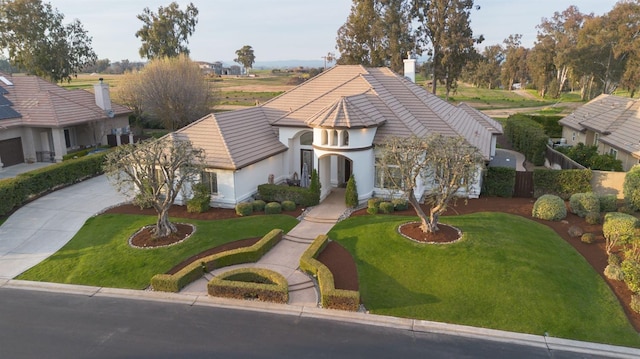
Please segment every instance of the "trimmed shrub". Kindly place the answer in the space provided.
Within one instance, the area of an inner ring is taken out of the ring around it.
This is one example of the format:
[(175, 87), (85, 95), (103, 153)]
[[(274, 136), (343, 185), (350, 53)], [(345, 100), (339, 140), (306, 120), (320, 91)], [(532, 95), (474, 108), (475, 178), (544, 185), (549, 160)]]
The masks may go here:
[(282, 303), (287, 303), (289, 298), (288, 293), (288, 283), (285, 277), (278, 273), (267, 269), (253, 268), (240, 268), (222, 274), (213, 278), (208, 282), (207, 287), (208, 294), (214, 296), (239, 299), (257, 299), (263, 301)]
[(598, 224), (601, 222), (601, 216), (599, 212), (589, 212), (585, 217), (585, 221), (589, 224), (593, 225)]
[(319, 178), (318, 173), (316, 169), (313, 169), (311, 175), (310, 183), (308, 191), (311, 193), (311, 198), (313, 202), (314, 203), (310, 205), (316, 205), (320, 202), (321, 188), (321, 184)]
[(207, 211), (210, 207), (210, 190), (208, 185), (201, 183), (197, 183), (192, 186), (193, 193), (193, 197), (187, 201), (187, 211), (190, 213), (201, 213)]
[(630, 303), (630, 307), (634, 312), (639, 313), (640, 313), (640, 295), (636, 294), (634, 294), (631, 296)]
[(614, 247), (619, 244), (625, 244), (630, 242), (634, 236), (639, 223), (638, 219), (631, 215), (617, 212), (610, 212), (605, 215), (604, 223), (602, 227), (603, 232), (606, 242), (606, 247), (607, 253), (611, 253)]
[(355, 180), (355, 176), (352, 174), (349, 178), (346, 185), (345, 196), (345, 203), (347, 207), (353, 208), (357, 207), (359, 203), (358, 198), (357, 185)]
[(265, 209), (265, 213), (268, 214), (280, 214), (282, 211), (282, 207), (280, 203), (276, 202), (270, 202), (266, 204)]
[(296, 209), (296, 205), (295, 202), (291, 201), (283, 201), (281, 204), (282, 210), (285, 211), (293, 211)]
[(380, 203), (384, 201), (380, 198), (372, 198), (368, 200), (367, 203), (368, 208), (374, 207), (379, 208)]
[(624, 280), (627, 286), (632, 292), (636, 293), (640, 292), (640, 263), (634, 259), (628, 258), (623, 261), (622, 260), (621, 269), (624, 275)]
[(330, 239), (325, 235), (319, 235), (303, 254), (300, 259), (299, 268), (306, 273), (317, 278), (321, 299), (322, 308), (355, 311), (359, 310), (360, 294), (358, 291), (335, 289), (334, 278), (329, 268), (315, 258), (322, 252)]
[(603, 195), (599, 196), (600, 210), (600, 212), (613, 212), (617, 210), (617, 199), (616, 195), (610, 194), (612, 195)]
[(289, 186), (272, 184), (262, 184), (258, 186), (258, 194), (261, 199), (267, 202), (282, 202), (286, 200), (292, 201), (304, 207), (313, 206), (319, 204), (319, 195), (313, 193), (307, 188)]
[(504, 133), (516, 150), (524, 154), (527, 159), (537, 166), (544, 165), (544, 157), (549, 136), (546, 135), (542, 125), (524, 115), (513, 115), (508, 118), (504, 127)]
[(264, 212), (265, 206), (266, 206), (266, 202), (262, 200), (255, 200), (251, 202), (253, 208), (253, 212)]
[(401, 198), (396, 198), (398, 199), (393, 199), (392, 202), (394, 206), (394, 210), (397, 211), (403, 211), (408, 209), (409, 205), (409, 204), (408, 200)]
[(583, 233), (581, 237), (581, 242), (588, 244), (591, 244), (595, 242), (596, 240), (595, 234), (593, 233)]
[(598, 196), (592, 192), (585, 193), (576, 193), (570, 196), (569, 201), (571, 212), (583, 218), (587, 216), (588, 213), (596, 212), (597, 214), (600, 210), (600, 205)]
[(630, 207), (625, 205), (620, 207), (617, 210), (617, 212), (630, 215), (632, 215), (636, 212)]
[(372, 206), (374, 207), (368, 207), (367, 209), (367, 213), (373, 215), (374, 215), (378, 214), (379, 210), (379, 207), (378, 207)]
[(564, 201), (560, 197), (553, 195), (543, 195), (535, 201), (532, 212), (532, 217), (547, 220), (558, 221), (564, 219), (566, 216), (566, 207)]
[(635, 165), (626, 173), (623, 185), (623, 192), (625, 201), (628, 207), (635, 211), (640, 210), (640, 165)]
[(380, 213), (386, 214), (393, 213), (394, 209), (394, 207), (393, 203), (384, 201), (386, 202), (381, 202), (379, 205), (379, 209)]
[(571, 237), (579, 237), (583, 235), (583, 230), (581, 227), (574, 225), (569, 227), (568, 232)]
[(515, 185), (516, 171), (514, 168), (502, 167), (488, 167), (485, 173), (485, 178), (483, 182), (482, 193), (487, 196), (494, 196), (511, 198), (513, 194)]
[(604, 271), (604, 275), (608, 278), (613, 280), (622, 281), (624, 280), (624, 274), (621, 269), (622, 268), (618, 265), (614, 265), (610, 264), (605, 267)]
[(241, 203), (238, 203), (235, 207), (236, 214), (240, 216), (248, 216), (252, 214), (253, 212), (253, 205), (250, 203), (245, 202)]
[(155, 291), (177, 292), (185, 286), (194, 281), (200, 278), (206, 273), (218, 268), (242, 263), (255, 262), (261, 258), (268, 251), (281, 241), (282, 237), (283, 231), (279, 229), (274, 229), (261, 238), (259, 241), (250, 246), (246, 247), (238, 248), (211, 255), (200, 259), (188, 265), (174, 274), (157, 274), (151, 278), (151, 286)]
[(592, 176), (592, 171), (588, 169), (582, 170), (562, 170), (536, 169), (533, 174), (534, 182), (534, 197), (537, 198), (545, 194), (553, 194), (559, 196), (564, 199), (569, 199), (572, 194), (577, 193), (581, 193), (592, 192), (592, 188), (590, 183)]

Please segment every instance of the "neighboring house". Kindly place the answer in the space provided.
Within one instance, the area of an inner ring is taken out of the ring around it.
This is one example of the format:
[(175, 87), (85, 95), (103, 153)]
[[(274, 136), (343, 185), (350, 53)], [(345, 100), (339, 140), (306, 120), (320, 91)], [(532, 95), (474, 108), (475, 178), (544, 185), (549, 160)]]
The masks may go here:
[(99, 144), (107, 144), (107, 134), (119, 134), (128, 133), (128, 115), (132, 112), (125, 107), (111, 103), (108, 84), (101, 81), (94, 85), (95, 94), (80, 89), (68, 90), (35, 76), (18, 75), (12, 76), (0, 73), (0, 168), (20, 163), (36, 161), (41, 162), (58, 162), (62, 160), (62, 156), (75, 150)]
[(562, 135), (568, 145), (575, 145), (579, 143), (598, 146), (598, 152), (602, 154), (610, 154), (622, 162), (623, 170), (627, 171), (633, 166), (640, 163), (640, 100), (604, 94), (597, 97), (579, 108), (575, 112), (558, 121), (563, 126)]
[[(495, 137), (503, 132), (500, 124), (465, 104), (454, 106), (429, 93), (422, 87), (386, 68), (367, 68), (356, 65), (334, 66), (308, 81), (259, 106), (234, 111), (211, 114), (175, 132), (176, 137), (191, 140), (195, 146), (205, 148), (208, 167), (201, 179), (211, 186), (213, 206), (228, 207), (249, 199), (257, 193), (257, 185), (267, 183), (272, 174), (276, 183), (308, 176), (314, 168), (318, 171), (321, 184), (321, 198), (326, 197), (333, 188), (345, 185), (350, 176), (355, 176), (360, 202), (375, 195), (384, 196), (389, 194), (381, 171), (376, 166), (377, 146), (391, 136), (424, 136), (435, 133), (450, 136), (462, 136), (479, 149), (488, 163), (495, 152)], [(431, 183), (424, 181), (415, 190), (418, 197), (430, 188)], [(467, 196), (476, 198), (480, 192), (480, 182)]]

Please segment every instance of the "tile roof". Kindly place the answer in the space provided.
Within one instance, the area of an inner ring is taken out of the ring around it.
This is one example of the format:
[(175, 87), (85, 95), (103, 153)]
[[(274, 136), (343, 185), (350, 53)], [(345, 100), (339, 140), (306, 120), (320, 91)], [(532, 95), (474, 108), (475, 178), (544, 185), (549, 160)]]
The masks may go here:
[[(178, 130), (198, 140), (211, 157), (211, 161), (221, 168), (237, 168), (243, 164), (256, 162), (269, 154), (286, 150), (285, 146), (280, 143), (273, 129), (280, 127), (360, 128), (367, 127), (378, 127), (373, 143), (380, 144), (390, 136), (424, 136), (434, 133), (450, 136), (461, 136), (480, 149), (486, 159), (490, 157), (491, 135), (503, 133), (500, 124), (476, 110), (466, 105), (454, 106), (387, 68), (368, 68), (358, 65), (340, 65), (332, 68), (306, 82), (255, 108), (209, 115), (191, 125), (188, 129)], [(209, 138), (201, 137), (208, 133)]]
[[(3, 96), (12, 103), (12, 109), (22, 115), (15, 118), (2, 120), (2, 125), (6, 127), (20, 126), (43, 127), (61, 127), (79, 124), (94, 120), (109, 118), (105, 112), (96, 105), (94, 93), (79, 89), (68, 90), (35, 76), (29, 76), (19, 75), (13, 76), (1, 74), (14, 85), (2, 85), (7, 92)], [(112, 109), (115, 116), (127, 114), (131, 112), (127, 107), (112, 103)]]
[(582, 132), (589, 130), (596, 132), (600, 134), (599, 141), (640, 158), (640, 100), (627, 98), (611, 95), (604, 94), (597, 97), (586, 104), (580, 107), (573, 113), (560, 120), (560, 124), (578, 131)]

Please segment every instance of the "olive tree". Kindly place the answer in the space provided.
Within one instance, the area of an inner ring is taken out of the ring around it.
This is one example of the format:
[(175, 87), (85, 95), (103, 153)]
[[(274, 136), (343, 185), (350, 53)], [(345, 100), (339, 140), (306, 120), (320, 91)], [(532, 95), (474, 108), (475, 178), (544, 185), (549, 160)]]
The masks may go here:
[[(425, 232), (432, 233), (438, 231), (438, 220), (440, 215), (445, 212), (450, 203), (463, 191), (469, 192), (478, 179), (478, 172), (484, 164), (483, 156), (477, 148), (471, 145), (462, 137), (447, 137), (437, 134), (422, 138), (414, 136), (408, 138), (398, 137), (392, 137), (386, 140), (380, 147), (380, 155), (378, 159), (378, 165), (384, 174), (384, 186), (389, 189), (399, 190), (403, 192), (421, 220), (421, 229)], [(419, 187), (419, 181), (431, 184), (431, 190), (427, 194), (425, 201), (430, 207), (428, 215), (423, 211), (414, 190)]]
[(177, 231), (176, 226), (169, 221), (169, 210), (186, 182), (197, 182), (204, 162), (204, 150), (193, 147), (190, 141), (178, 138), (172, 134), (159, 139), (154, 139), (117, 147), (107, 155), (104, 167), (106, 174), (117, 190), (134, 198), (134, 204), (144, 207), (151, 207), (155, 209), (158, 215), (157, 221), (153, 233), (157, 238), (165, 237)]

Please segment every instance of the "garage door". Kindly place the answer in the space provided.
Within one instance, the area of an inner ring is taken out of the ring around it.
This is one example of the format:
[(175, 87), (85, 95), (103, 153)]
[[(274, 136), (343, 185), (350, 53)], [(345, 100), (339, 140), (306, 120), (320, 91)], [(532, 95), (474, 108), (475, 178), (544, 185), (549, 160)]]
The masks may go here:
[(24, 163), (24, 156), (22, 148), (21, 138), (16, 138), (0, 141), (0, 159), (3, 164), (6, 167), (17, 164)]

